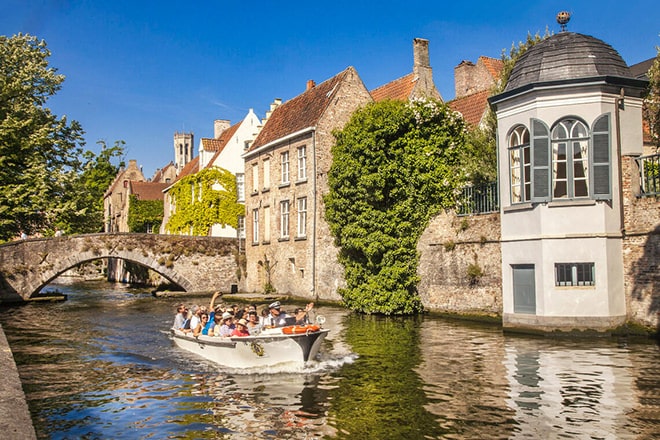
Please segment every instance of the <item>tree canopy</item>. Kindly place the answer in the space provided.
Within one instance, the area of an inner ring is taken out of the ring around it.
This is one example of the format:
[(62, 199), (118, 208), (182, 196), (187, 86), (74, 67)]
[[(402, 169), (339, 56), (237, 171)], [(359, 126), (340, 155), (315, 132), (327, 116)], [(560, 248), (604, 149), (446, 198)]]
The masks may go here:
[(19, 34), (12, 37), (0, 36), (0, 242), (8, 240), (21, 234), (47, 233), (57, 227), (69, 232), (86, 232), (98, 230), (102, 225), (102, 191), (94, 187), (110, 183), (98, 177), (98, 173), (116, 175), (109, 160), (122, 154), (121, 145), (103, 150), (98, 158), (93, 152), (83, 152), (83, 129), (77, 121), (54, 115), (44, 104), (60, 90), (64, 79), (48, 62), (50, 54), (45, 42), (29, 35)]
[(465, 174), (461, 164), (464, 154), (466, 130), (463, 119), (440, 101), (420, 99), (412, 102), (387, 101), (371, 104), (357, 111), (343, 129), (335, 132), (336, 143), (332, 150), (333, 161), (329, 174), (329, 193), (325, 196), (326, 217), (339, 250), (339, 260), (344, 267), (347, 286), (340, 290), (344, 302), (351, 309), (365, 313), (394, 314), (413, 314), (424, 310), (417, 291), (418, 278), (417, 273), (418, 255), (416, 245), (430, 218), (443, 207), (451, 207), (456, 189), (464, 182)]
[(644, 115), (649, 127), (649, 133), (651, 137), (652, 143), (657, 149), (660, 149), (660, 47), (656, 47), (657, 53), (656, 57), (648, 73), (649, 79), (648, 93), (647, 94), (644, 101)]

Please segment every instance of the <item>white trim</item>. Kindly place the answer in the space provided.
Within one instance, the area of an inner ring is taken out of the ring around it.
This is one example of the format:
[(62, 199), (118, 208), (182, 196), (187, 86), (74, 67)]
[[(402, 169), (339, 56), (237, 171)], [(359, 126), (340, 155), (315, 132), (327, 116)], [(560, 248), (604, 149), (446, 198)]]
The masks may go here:
[(263, 145), (252, 151), (246, 152), (241, 156), (246, 160), (259, 153), (268, 149), (277, 144), (291, 139), (306, 133), (309, 132), (314, 132), (316, 129), (315, 125), (308, 127), (282, 137)]

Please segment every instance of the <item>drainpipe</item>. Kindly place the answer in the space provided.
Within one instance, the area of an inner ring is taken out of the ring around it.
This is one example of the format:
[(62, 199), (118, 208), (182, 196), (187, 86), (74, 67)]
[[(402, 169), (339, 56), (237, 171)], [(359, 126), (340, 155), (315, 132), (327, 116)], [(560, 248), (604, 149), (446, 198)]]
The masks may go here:
[(318, 302), (318, 292), (316, 286), (316, 248), (317, 226), (317, 196), (318, 192), (317, 185), (317, 166), (316, 159), (317, 155), (316, 148), (316, 126), (312, 133), (313, 168), (313, 180), (312, 184), (313, 190), (313, 212), (312, 239), (312, 271), (312, 295), (316, 302)]
[(616, 147), (618, 171), (618, 189), (619, 201), (620, 229), (621, 237), (625, 236), (624, 210), (623, 187), (622, 164), (622, 156), (620, 112), (624, 107), (624, 88), (620, 88), (620, 95), (616, 100), (615, 110), (616, 138)]

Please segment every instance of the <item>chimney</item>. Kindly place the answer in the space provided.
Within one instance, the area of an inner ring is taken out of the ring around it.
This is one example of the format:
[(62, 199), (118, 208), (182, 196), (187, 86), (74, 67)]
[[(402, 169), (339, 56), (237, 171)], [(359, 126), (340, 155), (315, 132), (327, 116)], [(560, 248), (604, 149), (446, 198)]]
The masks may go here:
[(307, 81), (306, 87), (306, 91), (308, 91), (312, 88), (316, 86), (315, 81), (310, 79), (310, 80)]
[(414, 63), (413, 70), (416, 72), (419, 67), (430, 67), (429, 48), (428, 49), (429, 41), (425, 39), (419, 38), (414, 38), (413, 43), (414, 59)]
[(226, 120), (218, 119), (214, 121), (214, 139), (218, 139), (224, 131), (230, 127), (230, 120)]

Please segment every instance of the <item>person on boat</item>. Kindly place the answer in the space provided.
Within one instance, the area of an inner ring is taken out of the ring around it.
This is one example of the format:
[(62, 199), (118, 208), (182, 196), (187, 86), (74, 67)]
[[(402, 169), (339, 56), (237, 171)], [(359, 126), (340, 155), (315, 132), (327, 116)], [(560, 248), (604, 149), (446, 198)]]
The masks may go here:
[(278, 300), (269, 305), (269, 314), (266, 318), (264, 323), (264, 327), (274, 328), (275, 327), (282, 327), (287, 325), (286, 317), (290, 317), (285, 311), (281, 310), (281, 304)]
[(247, 322), (245, 319), (242, 318), (238, 320), (236, 328), (232, 332), (231, 336), (240, 336), (238, 337), (250, 336), (250, 333), (248, 329)]
[(200, 320), (201, 311), (199, 306), (197, 305), (193, 305), (190, 310), (191, 310), (192, 314), (190, 317), (190, 326), (189, 328), (192, 332), (196, 328), (199, 323), (201, 319)]
[(233, 322), (233, 315), (229, 312), (224, 312), (222, 316), (222, 323), (218, 328), (217, 324), (214, 331), (215, 336), (219, 336), (226, 337), (231, 336), (233, 332), (236, 327)]
[(213, 334), (212, 330), (216, 322), (215, 318), (219, 311), (220, 316), (222, 312), (222, 309), (220, 305), (215, 306), (215, 301), (217, 297), (221, 295), (221, 291), (215, 291), (213, 295), (210, 302), (208, 310), (209, 314), (209, 317), (207, 321), (206, 325), (202, 331), (202, 334), (205, 335)]
[(257, 334), (261, 331), (261, 327), (262, 327), (257, 313), (256, 310), (253, 310), (248, 312), (248, 316), (247, 325), (248, 331), (253, 335)]
[(193, 336), (196, 337), (202, 334), (203, 331), (208, 321), (209, 317), (207, 313), (202, 313), (200, 317), (200, 321), (199, 322), (193, 331)]
[(301, 307), (295, 309), (294, 313), (295, 319), (296, 317), (295, 325), (308, 325), (312, 323), (309, 317), (309, 314), (315, 305), (312, 301), (311, 303), (307, 304), (305, 308), (299, 308)]
[(173, 324), (172, 328), (176, 329), (177, 330), (182, 330), (184, 327), (185, 322), (187, 317), (186, 314), (186, 309), (185, 304), (181, 303), (177, 305), (176, 309), (176, 313)]

